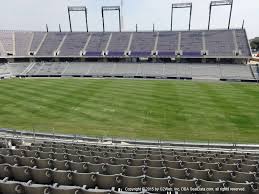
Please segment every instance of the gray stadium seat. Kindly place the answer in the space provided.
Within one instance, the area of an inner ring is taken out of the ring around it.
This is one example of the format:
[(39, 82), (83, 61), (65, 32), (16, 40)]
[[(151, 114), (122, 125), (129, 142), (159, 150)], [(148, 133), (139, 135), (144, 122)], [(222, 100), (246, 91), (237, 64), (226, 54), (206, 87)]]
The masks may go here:
[(200, 162), (184, 162), (182, 163), (184, 168), (188, 168), (200, 170), (201, 169), (201, 165)]
[(26, 157), (34, 157), (38, 158), (39, 156), (39, 152), (37, 151), (25, 150), (24, 152)]
[(144, 166), (126, 166), (125, 175), (128, 176), (142, 176), (144, 173)]
[(72, 180), (73, 176), (72, 172), (66, 171), (57, 170), (56, 172), (55, 170), (51, 173), (53, 173), (53, 181), (54, 183), (58, 183), (60, 185), (72, 185)]
[(223, 192), (219, 191), (219, 190), (225, 187), (223, 185), (224, 182), (218, 182), (210, 181), (202, 180), (198, 180), (196, 183), (197, 187), (201, 189), (201, 190), (203, 189), (207, 189), (204, 191), (199, 191), (199, 194), (219, 194)]
[(168, 176), (180, 179), (185, 179), (186, 177), (186, 169), (178, 169), (170, 168), (166, 168), (165, 171), (165, 175)]
[(16, 149), (12, 149), (11, 151), (11, 155), (22, 156), (24, 156), (24, 150)]
[(54, 153), (52, 152), (39, 152), (39, 157), (42, 159), (54, 159)]
[(38, 159), (37, 158), (36, 163), (37, 168), (49, 168), (53, 169), (53, 160), (47, 159)]
[(96, 185), (96, 174), (92, 173), (73, 173), (72, 179), (73, 183), (73, 185), (80, 186), (84, 186), (85, 184), (86, 188), (94, 188)]
[(242, 163), (242, 159), (238, 159), (228, 158), (226, 161), (226, 163), (231, 164), (238, 164)]
[(7, 177), (12, 177), (11, 166), (8, 164), (0, 164), (0, 178), (3, 179)]
[(258, 160), (254, 160), (244, 159), (243, 164), (252, 165), (258, 165), (259, 161), (258, 163)]
[(9, 156), (5, 155), (7, 156), (3, 156), (4, 162), (8, 164), (13, 165), (18, 164), (18, 157), (16, 156)]
[(194, 178), (198, 179), (209, 180), (209, 173), (208, 175), (209, 170), (201, 170), (191, 169), (187, 169), (186, 171), (186, 175), (188, 179), (194, 179)]
[(231, 180), (231, 172), (229, 171), (224, 171), (210, 170), (209, 173), (210, 180), (215, 181), (227, 181)]
[(123, 165), (110, 165), (104, 164), (103, 169), (106, 169), (104, 170), (105, 174), (111, 175), (114, 174), (125, 174), (126, 168), (128, 168)]
[(0, 181), (0, 189), (1, 193), (6, 194), (24, 194), (24, 189), (22, 185), (23, 184), (18, 183), (20, 182), (10, 181)]
[(220, 158), (216, 157), (218, 158), (213, 158), (209, 161), (212, 163), (225, 163), (226, 162), (226, 158)]
[(161, 160), (162, 156), (163, 155), (160, 155), (148, 154), (147, 157), (148, 160)]
[(100, 189), (107, 189), (118, 188), (120, 186), (121, 180), (120, 176), (118, 175), (107, 175), (97, 174), (96, 177), (96, 186)]
[(157, 192), (166, 192), (161, 190), (162, 188), (166, 189), (164, 188), (169, 188), (171, 185), (169, 183), (170, 178), (166, 177), (168, 178), (157, 178), (146, 176), (144, 176), (142, 180), (143, 184), (144, 187), (151, 188), (155, 188), (155, 191), (153, 191), (154, 193), (157, 189)]
[(54, 148), (52, 147), (42, 147), (41, 150), (43, 152), (49, 152), (53, 153), (54, 152)]
[(68, 154), (64, 153), (53, 153), (53, 159), (59, 160), (63, 161), (61, 160), (67, 160), (68, 158)]
[(50, 193), (53, 194), (73, 194), (80, 193), (80, 189), (79, 187), (71, 186), (66, 186), (60, 185), (62, 186), (54, 187), (50, 187)]
[(194, 156), (181, 156), (180, 155), (179, 160), (186, 162), (194, 162), (193, 157)]
[(163, 161), (163, 165), (170, 168), (174, 168), (178, 169), (183, 168), (183, 163), (180, 161)]
[(145, 165), (145, 160), (141, 159), (129, 159), (128, 164), (128, 165), (135, 166), (140, 166)]
[[(224, 187), (226, 188), (230, 188), (228, 189), (230, 190), (223, 193), (230, 194), (244, 194), (251, 193), (252, 191), (252, 187), (250, 183), (236, 183), (228, 181), (229, 182), (224, 183)], [(236, 190), (237, 189), (239, 189), (241, 190)], [(231, 190), (234, 189), (236, 189), (235, 190)]]
[(53, 167), (54, 168), (55, 168), (59, 170), (69, 170), (70, 168), (69, 162), (65, 160), (62, 161), (54, 160), (52, 161)]
[(88, 169), (87, 163), (77, 162), (69, 162), (70, 170), (73, 171), (77, 171), (79, 173), (84, 173), (88, 172), (87, 168)]
[(255, 182), (256, 179), (255, 174), (256, 173), (251, 173), (237, 172), (233, 172), (231, 173), (232, 177), (232, 181), (235, 182), (240, 183), (251, 182)]
[(50, 194), (50, 186), (46, 185), (34, 184), (22, 184), (25, 192), (27, 194)]
[(11, 166), (10, 169), (12, 174), (12, 178), (13, 177), (15, 181), (27, 182), (27, 181), (31, 180), (31, 176), (29, 168), (24, 166), (20, 167), (22, 166)]
[(208, 163), (210, 161), (210, 157), (196, 157), (196, 160), (200, 162), (203, 162)]
[[(117, 194), (117, 192), (109, 190), (97, 189), (90, 189), (84, 190), (86, 189), (81, 189), (80, 192), (80, 194), (115, 194), (116, 193)], [(118, 193), (120, 193), (119, 191)]]
[(163, 164), (163, 160), (146, 160), (146, 165), (152, 167), (163, 167), (164, 165)]
[(31, 168), (30, 171), (31, 176), (34, 183), (41, 184), (52, 184), (53, 180), (53, 174), (51, 170), (47, 169), (43, 169)]
[(219, 170), (219, 164), (217, 163), (204, 163), (206, 162), (202, 163), (202, 169), (208, 169)]
[(258, 168), (258, 166), (257, 165), (253, 165), (239, 164), (238, 167), (238, 171), (243, 172), (256, 172)]
[(234, 171), (238, 170), (238, 166), (236, 164), (232, 164), (220, 163), (219, 168), (220, 171)]
[(148, 176), (156, 178), (164, 178), (166, 176), (165, 173), (165, 169), (167, 168), (163, 167), (164, 168), (158, 167), (147, 167), (145, 173), (146, 176)]
[(161, 156), (163, 160), (172, 161), (178, 161), (180, 157), (175, 155), (174, 156), (170, 155), (161, 155)]
[(97, 164), (87, 163), (88, 171), (89, 173), (94, 172), (104, 173), (103, 172), (103, 165), (105, 164)]
[(18, 160), (18, 165), (21, 166), (27, 166), (32, 167), (36, 165), (36, 158), (32, 157), (21, 157), (17, 158)]
[(120, 176), (121, 182), (121, 187), (124, 191), (125, 189), (126, 188), (142, 188), (143, 184), (143, 177), (145, 176), (137, 176), (135, 177), (123, 176), (124, 175)]
[[(179, 193), (189, 194), (193, 192), (190, 191), (190, 188), (196, 188), (196, 180), (188, 180), (184, 179), (172, 178), (171, 181), (170, 181), (175, 191), (179, 191)], [(183, 192), (183, 188), (185, 189)]]

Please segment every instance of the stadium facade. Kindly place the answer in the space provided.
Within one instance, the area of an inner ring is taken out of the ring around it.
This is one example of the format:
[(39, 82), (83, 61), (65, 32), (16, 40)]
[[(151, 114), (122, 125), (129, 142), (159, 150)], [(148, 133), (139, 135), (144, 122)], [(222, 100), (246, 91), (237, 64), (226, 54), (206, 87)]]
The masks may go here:
[(81, 60), (85, 61), (92, 60), (133, 61), (137, 60), (164, 61), (192, 62), (221, 61), (226, 61), (239, 63), (243, 63), (250, 59), (252, 55), (245, 30), (241, 29), (235, 29), (231, 30), (211, 30), (207, 31), (203, 30), (191, 31), (169, 31), (147, 32), (55, 32), (50, 32), (4, 31), (0, 32), (0, 52), (2, 61), (17, 62), (22, 60), (51, 61), (68, 61)]
[(22, 31), (0, 31), (0, 47), (1, 77), (67, 77), (100, 77), (131, 78), (152, 78), (175, 79), (190, 79), (197, 78), (202, 79), (235, 80), (256, 81), (258, 76), (255, 67), (246, 65), (252, 56), (246, 32), (244, 29), (232, 29), (230, 30), (210, 30), (176, 31), (138, 32), (44, 32)]

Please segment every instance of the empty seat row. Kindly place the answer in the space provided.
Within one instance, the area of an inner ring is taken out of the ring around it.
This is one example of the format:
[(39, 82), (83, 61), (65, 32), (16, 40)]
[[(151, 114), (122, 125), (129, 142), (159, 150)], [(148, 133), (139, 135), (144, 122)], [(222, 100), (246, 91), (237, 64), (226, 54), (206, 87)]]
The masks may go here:
[(135, 166), (147, 165), (148, 166), (167, 166), (177, 168), (187, 168), (191, 167), (192, 168), (199, 169), (208, 168), (205, 166), (216, 166), (212, 169), (222, 170), (241, 171), (249, 171), (256, 172), (258, 166), (255, 161), (246, 160), (241, 163), (241, 161), (233, 159), (227, 159), (227, 163), (225, 158), (213, 158), (206, 160), (206, 158), (196, 158), (199, 160), (193, 163), (193, 158), (186, 158), (175, 156), (167, 156), (162, 159), (157, 158), (157, 160), (145, 159), (122, 158), (112, 157), (106, 157), (82, 155), (75, 155), (63, 153), (41, 152), (37, 151), (15, 150), (5, 150), (5, 152), (2, 151), (2, 156), (0, 154), (0, 160), (3, 156), (8, 157), (6, 156), (34, 157), (43, 159), (66, 160), (77, 162), (103, 163), (118, 164), (125, 164)]
[(150, 148), (128, 147), (106, 146), (95, 145), (73, 144), (74, 143), (68, 144), (57, 144), (51, 143), (43, 144), (39, 143), (37, 144), (33, 144), (33, 146), (44, 148), (42, 147), (58, 148), (75, 149), (82, 150), (101, 151), (108, 152), (106, 151), (124, 152), (128, 152), (142, 154), (166, 154), (170, 155), (171, 154), (185, 156), (189, 155), (198, 156), (204, 156), (208, 154), (213, 154), (210, 156), (225, 157), (233, 157), (242, 159), (243, 157), (247, 158), (248, 157), (254, 157), (258, 159), (259, 161), (259, 154), (257, 153), (240, 152), (218, 151), (212, 151), (190, 150), (184, 150), (166, 149)]
[[(229, 171), (252, 172), (257, 172), (258, 167), (257, 165), (235, 164), (216, 163), (196, 162), (175, 161), (159, 160), (146, 160), (126, 158), (105, 158), (88, 156), (88, 157), (84, 156), (72, 155), (50, 155), (46, 154), (41, 157), (38, 155), (31, 155), (27, 157), (12, 155), (0, 155), (0, 163), (16, 164), (21, 165), (25, 164), (29, 164), (28, 161), (32, 162), (33, 161), (45, 161), (52, 162), (52, 161), (56, 162), (60, 161), (61, 162), (77, 162), (82, 163), (105, 164), (120, 165), (139, 166), (162, 167), (166, 167), (182, 169), (184, 168), (201, 169), (212, 169), (222, 171)], [(33, 164), (29, 165), (30, 166)]]
[[(6, 178), (0, 181), (0, 194), (30, 194), (34, 193), (41, 194), (54, 194), (58, 193), (67, 194), (93, 193), (97, 194), (106, 193), (113, 193), (117, 194), (121, 193), (129, 193), (129, 191), (133, 191), (137, 192), (149, 190), (150, 192), (161, 193), (165, 191), (179, 191), (178, 193), (193, 193), (192, 191), (200, 191), (198, 193), (222, 193), (223, 189), (227, 194), (238, 193), (250, 193), (254, 192), (258, 193), (256, 183), (236, 183), (229, 181), (215, 181), (195, 180), (191, 180), (172, 178), (154, 178), (146, 176), (130, 177), (119, 175), (107, 176), (96, 174), (88, 174), (72, 173), (59, 171), (49, 176), (48, 181), (41, 178), (42, 174), (38, 175), (35, 180), (31, 180), (23, 182), (16, 181)], [(123, 191), (125, 192), (118, 192), (114, 190)], [(235, 190), (239, 188), (241, 192)], [(210, 192), (204, 189), (210, 189)], [(57, 183), (53, 183), (53, 181), (57, 181)], [(44, 182), (42, 184), (36, 182)]]
[(10, 174), (11, 172), (16, 173), (22, 168), (27, 171), (30, 169), (47, 169), (55, 171), (58, 170), (68, 171), (82, 173), (97, 173), (107, 175), (121, 174), (132, 177), (137, 176), (146, 175), (151, 177), (160, 178), (170, 177), (186, 179), (194, 179), (192, 178), (207, 180), (226, 180), (224, 181), (230, 180), (236, 182), (246, 182), (244, 181), (255, 182), (257, 179), (255, 173), (249, 172), (249, 173), (233, 171), (219, 171), (212, 169), (207, 169), (201, 170), (193, 169), (189, 168), (181, 169), (166, 167), (158, 167), (136, 166), (121, 165), (101, 164), (81, 163), (75, 162), (63, 161), (35, 159), (30, 159), (28, 160), (23, 160), (22, 165), (3, 163), (5, 164), (0, 164), (0, 175), (4, 179), (6, 173)]
[(256, 165), (258, 164), (258, 160), (243, 159), (235, 159), (235, 157), (231, 158), (222, 158), (214, 156), (206, 157), (187, 156), (173, 155), (164, 155), (142, 154), (129, 153), (111, 152), (101, 152), (85, 151), (69, 149), (64, 150), (54, 149), (45, 149), (42, 151), (39, 149), (24, 150), (16, 149), (2, 149), (4, 148), (0, 149), (0, 153), (6, 154), (10, 154), (22, 156), (26, 155), (27, 156), (31, 156), (30, 152), (34, 154), (35, 152), (44, 154), (45, 153), (54, 154), (54, 153), (78, 155), (91, 156), (97, 156), (104, 157), (109, 158), (107, 157), (124, 158), (143, 159), (156, 160), (183, 161), (195, 162), (196, 161), (213, 163), (217, 162), (233, 164), (240, 163), (248, 164), (252, 165)]
[[(201, 159), (209, 161), (213, 159), (214, 158), (222, 158), (226, 161), (236, 160), (235, 163), (240, 163), (243, 161), (249, 160), (249, 158), (257, 159), (257, 157), (256, 156), (252, 156), (236, 154), (226, 154), (206, 153), (208, 154), (203, 153), (199, 153), (179, 152), (173, 152), (153, 153), (149, 152), (143, 153), (136, 153), (136, 151), (128, 152), (130, 151), (125, 149), (117, 150), (107, 149), (106, 151), (102, 150), (91, 150), (69, 149), (62, 148), (44, 147), (35, 147), (21, 146), (20, 149), (30, 150), (34, 150), (46, 152), (51, 152), (75, 154), (98, 156), (112, 157), (129, 158), (133, 158), (142, 159), (147, 158), (155, 160), (158, 159), (165, 159), (171, 157), (173, 158), (171, 160), (183, 159), (182, 160), (198, 161), (196, 160)], [(258, 160), (255, 160), (254, 163), (258, 163)]]
[[(31, 183), (31, 181), (26, 182), (10, 181), (7, 179), (3, 179), (5, 180), (0, 180), (0, 193), (3, 194), (55, 194), (126, 194), (126, 192), (120, 191), (109, 190), (93, 189), (85, 189), (85, 187), (56, 185), (58, 184), (51, 185), (37, 184)], [(132, 194), (147, 194), (149, 193), (144, 191), (142, 192), (132, 192)]]

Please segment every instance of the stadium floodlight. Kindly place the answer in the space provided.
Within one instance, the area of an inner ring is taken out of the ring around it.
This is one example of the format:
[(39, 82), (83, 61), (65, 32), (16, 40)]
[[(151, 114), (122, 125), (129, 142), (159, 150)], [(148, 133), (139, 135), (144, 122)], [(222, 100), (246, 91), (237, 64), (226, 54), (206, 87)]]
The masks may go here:
[(72, 33), (72, 29), (71, 18), (70, 12), (76, 12), (80, 11), (78, 12), (83, 12), (85, 13), (86, 27), (87, 33), (88, 31), (88, 25), (87, 12), (87, 8), (84, 6), (69, 6), (68, 9), (68, 14), (69, 20), (70, 30)]
[(173, 11), (176, 7), (176, 9), (181, 8), (188, 8), (190, 9), (189, 18), (189, 31), (191, 27), (192, 8), (192, 3), (174, 3), (172, 4), (171, 15), (171, 32), (173, 29)]
[(232, 14), (233, 4), (233, 0), (226, 0), (222, 1), (211, 1), (210, 5), (209, 14), (208, 29), (208, 30), (210, 29), (210, 25), (211, 17), (212, 8), (218, 6), (230, 6), (230, 12), (229, 16), (228, 29), (230, 29), (231, 18)]
[(121, 33), (121, 11), (120, 6), (103, 6), (102, 9), (102, 16), (103, 28), (103, 32), (105, 32), (105, 27), (104, 12), (107, 11), (118, 11), (119, 15), (119, 30)]

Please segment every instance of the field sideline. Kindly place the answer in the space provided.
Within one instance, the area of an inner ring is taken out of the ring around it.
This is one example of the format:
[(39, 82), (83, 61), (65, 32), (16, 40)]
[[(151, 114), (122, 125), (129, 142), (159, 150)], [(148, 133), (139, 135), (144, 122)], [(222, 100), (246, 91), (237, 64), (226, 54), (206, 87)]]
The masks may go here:
[(81, 134), (91, 136), (97, 136), (120, 137), (132, 139), (153, 139), (191, 141), (230, 142), (238, 142), (259, 143), (259, 88), (256, 84), (207, 82), (160, 80), (105, 80), (83, 79), (13, 79), (0, 81), (0, 128), (13, 128), (21, 130), (30, 130), (34, 128), (38, 131), (51, 132), (53, 127), (59, 133)]

